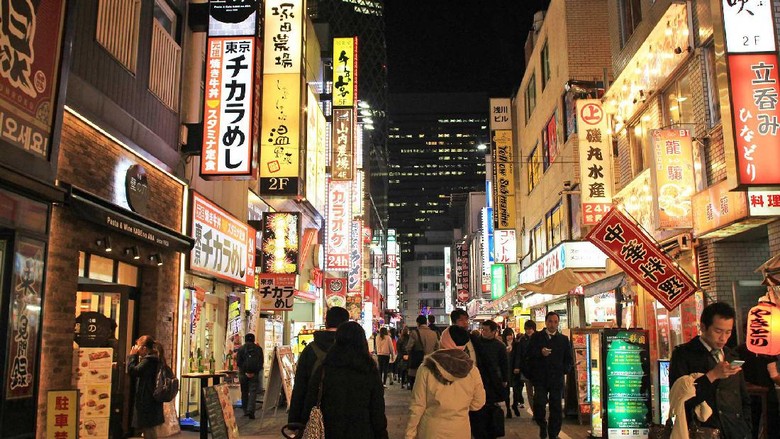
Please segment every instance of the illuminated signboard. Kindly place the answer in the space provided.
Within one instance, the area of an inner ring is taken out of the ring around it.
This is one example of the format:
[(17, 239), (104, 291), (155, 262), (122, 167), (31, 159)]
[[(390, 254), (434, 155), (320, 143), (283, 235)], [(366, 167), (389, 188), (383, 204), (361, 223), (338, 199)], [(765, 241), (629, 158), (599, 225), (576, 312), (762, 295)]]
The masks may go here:
[(258, 273), (257, 278), (256, 291), (260, 298), (259, 310), (270, 311), (289, 311), (293, 309), (295, 294), (298, 282), (298, 275), (292, 274)]
[(493, 133), (494, 167), (495, 176), (494, 180), (496, 228), (501, 229), (515, 229), (516, 225), (515, 185), (514, 170), (514, 160), (512, 142), (512, 130), (498, 130)]
[(400, 280), (399, 258), (400, 250), (395, 235), (395, 229), (388, 229), (387, 246), (387, 262), (389, 266), (387, 269), (387, 299), (386, 308), (395, 310), (399, 309), (398, 295)]
[(470, 266), (469, 247), (466, 242), (460, 242), (455, 245), (455, 256), (456, 260), (455, 277), (456, 296), (457, 300), (460, 304), (465, 304), (470, 298)]
[(692, 140), (690, 131), (685, 129), (656, 129), (650, 131), (654, 160), (654, 164), (652, 173), (656, 195), (653, 200), (655, 209), (658, 228), (662, 229), (677, 228), (692, 228), (692, 220), (691, 197), (695, 187), (692, 150)]
[(491, 267), (491, 295), (492, 299), (497, 299), (503, 297), (506, 292), (505, 269), (505, 265), (499, 264), (493, 264)]
[(452, 278), (451, 252), (451, 247), (444, 247), (444, 289), (445, 297), (444, 295), (445, 305), (445, 313), (449, 314), (453, 309)]
[(509, 230), (494, 230), (495, 254), (495, 264), (513, 264), (517, 262), (517, 251), (516, 230), (513, 229)]
[(774, 22), (772, 18), (772, 1), (749, 1), (721, 0), (727, 52), (732, 53), (772, 52), (776, 50)]
[(350, 108), (348, 109), (339, 109), (337, 108), (333, 110), (333, 138), (332, 142), (330, 163), (331, 167), (331, 177), (333, 181), (349, 181), (353, 179), (354, 171), (354, 140), (353, 135), (354, 129), (354, 110)]
[(265, 0), (264, 27), (264, 41), (267, 46), (265, 51), (263, 64), (264, 74), (295, 74), (300, 77), (302, 52), (304, 13), (302, 6), (303, 0)]
[(298, 273), (298, 266), (300, 247), (300, 212), (266, 212), (263, 218), (263, 227), (261, 251), (261, 269), (263, 273), (276, 273), (283, 274)]
[(328, 198), (326, 213), (325, 269), (331, 271), (344, 271), (349, 270), (350, 254), (350, 238), (352, 214), (351, 209), (351, 182), (329, 181), (327, 194)]
[(531, 283), (545, 278), (564, 268), (581, 268), (604, 269), (606, 265), (606, 255), (590, 242), (584, 241), (573, 241), (571, 242), (564, 242), (555, 247), (544, 256), (518, 274), (518, 283)]
[(334, 38), (333, 43), (333, 76), (332, 80), (333, 86), (333, 107), (350, 107), (354, 106), (357, 99), (358, 81), (358, 37), (349, 37), (347, 38)]
[(607, 118), (600, 100), (596, 99), (582, 99), (577, 101), (577, 122), (579, 141), (579, 151), (582, 221), (582, 225), (596, 225), (611, 208), (613, 192), (612, 177), (613, 159)]
[(511, 102), (510, 98), (490, 98), (490, 117), (489, 126), (491, 131), (500, 130), (512, 130), (511, 111)]
[(311, 89), (307, 87), (306, 138), (306, 157), (305, 192), (306, 198), (318, 212), (324, 215), (325, 195), (325, 176), (326, 162), (325, 151), (326, 147), (324, 138), (326, 121), (315, 96)]
[(295, 196), (299, 193), (300, 161), (300, 144), (301, 116), (300, 111), (301, 101), (301, 79), (299, 75), (291, 75), (265, 74), (263, 88), (260, 163), (260, 195), (277, 196)]
[(487, 275), (489, 279), (491, 265), (494, 261), (493, 244), (493, 235), (494, 229), (492, 216), (493, 216), (492, 208), (487, 207), (482, 209), (482, 242), (481, 240), (482, 248), (482, 274)]
[(358, 220), (352, 220), (350, 227), (350, 254), (348, 277), (348, 293), (358, 293), (362, 292), (363, 283), (362, 280), (362, 251), (363, 247), (361, 242), (362, 232), (362, 222)]

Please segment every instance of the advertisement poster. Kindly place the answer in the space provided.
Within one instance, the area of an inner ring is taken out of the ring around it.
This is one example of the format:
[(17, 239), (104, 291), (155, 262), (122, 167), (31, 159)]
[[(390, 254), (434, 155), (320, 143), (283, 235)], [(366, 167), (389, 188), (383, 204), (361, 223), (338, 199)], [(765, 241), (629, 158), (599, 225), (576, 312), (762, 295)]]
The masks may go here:
[(609, 439), (643, 439), (647, 437), (652, 416), (651, 407), (651, 384), (648, 339), (647, 330), (638, 330), (605, 329), (602, 333), (602, 354), (604, 361), (604, 367), (602, 372), (604, 411), (604, 429)]
[(654, 159), (653, 176), (657, 196), (653, 198), (656, 216), (656, 223), (659, 229), (692, 228), (692, 214), (691, 197), (695, 188), (691, 131), (683, 129), (657, 129), (650, 131)]
[(346, 296), (346, 308), (349, 313), (350, 319), (356, 321), (361, 319), (362, 307), (362, 294), (350, 294)]
[(659, 380), (659, 397), (660, 423), (664, 425), (670, 409), (670, 385), (669, 378), (670, 380), (669, 372), (670, 360), (658, 360)]
[(109, 438), (109, 424), (111, 401), (112, 368), (113, 354), (113, 349), (108, 347), (100, 347), (98, 348), (80, 348), (73, 351), (73, 382), (79, 393), (79, 437), (99, 438)]
[(334, 306), (345, 307), (346, 305), (347, 278), (326, 278), (324, 279), (326, 303), (329, 308)]
[(261, 247), (261, 268), (263, 273), (297, 274), (298, 270), (300, 247), (300, 212), (275, 212), (265, 214), (263, 218), (263, 241)]

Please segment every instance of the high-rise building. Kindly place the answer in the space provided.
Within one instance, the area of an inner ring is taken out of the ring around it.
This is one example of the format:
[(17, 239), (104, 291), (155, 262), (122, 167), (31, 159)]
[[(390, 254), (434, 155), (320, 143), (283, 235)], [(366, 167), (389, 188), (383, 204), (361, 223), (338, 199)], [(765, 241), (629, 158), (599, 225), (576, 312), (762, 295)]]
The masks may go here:
[(484, 191), (485, 185), (485, 151), (479, 146), (489, 143), (487, 121), (488, 97), (479, 93), (447, 94), (401, 94), (391, 96), (389, 104), (390, 116), (388, 139), (388, 148), (390, 157), (389, 192), (388, 199), (389, 203), (390, 227), (397, 229), (401, 250), (401, 258), (405, 261), (412, 260), (413, 246), (417, 238), (422, 237), (427, 230), (450, 230), (461, 225), (449, 212), (450, 194)]

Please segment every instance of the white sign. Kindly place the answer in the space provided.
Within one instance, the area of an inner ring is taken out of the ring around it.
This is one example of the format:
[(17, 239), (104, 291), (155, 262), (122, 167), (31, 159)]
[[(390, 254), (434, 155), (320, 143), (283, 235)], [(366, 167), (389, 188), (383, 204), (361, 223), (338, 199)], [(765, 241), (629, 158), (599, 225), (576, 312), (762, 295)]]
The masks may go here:
[(453, 305), (452, 280), (451, 251), (451, 247), (444, 247), (444, 263), (445, 297), (445, 313), (449, 314), (454, 309)]
[(264, 37), (264, 74), (281, 73), (301, 73), (303, 19), (302, 0), (267, 0), (265, 4)]
[(774, 28), (772, 17), (772, 1), (766, 0), (722, 0), (722, 7), (727, 49), (727, 53), (775, 52), (776, 48)]
[(498, 229), (494, 231), (495, 253), (495, 259), (494, 263), (501, 264), (513, 264), (517, 262), (517, 251), (516, 230), (506, 230)]
[(780, 216), (780, 191), (763, 191), (749, 189), (748, 194), (749, 216)]
[(397, 242), (395, 240), (395, 229), (388, 229), (387, 250), (387, 256), (390, 267), (387, 268), (387, 296), (386, 309), (399, 310), (398, 295), (398, 290), (400, 270), (398, 270), (398, 258), (399, 250)]
[(579, 140), (579, 158), (580, 168), (582, 225), (596, 225), (611, 208), (613, 193), (612, 179), (613, 159), (606, 113), (603, 108), (601, 101), (597, 99), (581, 99), (576, 102), (578, 136)]
[(351, 182), (345, 181), (332, 181), (328, 180), (328, 203), (326, 209), (326, 242), (325, 271), (345, 271), (350, 269), (350, 236), (352, 215), (351, 210)]
[(306, 198), (319, 213), (324, 214), (325, 194), (325, 186), (321, 184), (324, 180), (326, 165), (326, 160), (325, 153), (326, 149), (325, 142), (325, 135), (326, 123), (325, 118), (311, 89), (307, 87), (306, 138), (306, 178), (305, 190)]
[(605, 269), (606, 265), (606, 255), (593, 244), (586, 241), (573, 241), (561, 243), (543, 257), (529, 267), (518, 274), (518, 283), (528, 283), (537, 281), (545, 278), (564, 268), (584, 268)]
[(509, 98), (490, 98), (490, 117), (489, 126), (491, 131), (496, 130), (512, 130), (511, 109), (511, 102)]

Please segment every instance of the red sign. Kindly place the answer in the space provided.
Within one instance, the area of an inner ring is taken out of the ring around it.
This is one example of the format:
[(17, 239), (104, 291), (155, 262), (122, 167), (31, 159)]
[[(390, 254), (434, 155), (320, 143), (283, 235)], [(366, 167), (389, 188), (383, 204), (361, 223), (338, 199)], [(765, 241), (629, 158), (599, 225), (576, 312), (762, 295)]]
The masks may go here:
[(329, 307), (336, 306), (345, 306), (346, 302), (347, 278), (324, 278), (324, 290), (327, 303)]
[(780, 185), (780, 140), (777, 133), (780, 128), (780, 111), (778, 107), (778, 97), (780, 90), (778, 83), (778, 57), (776, 53), (769, 54), (738, 54), (728, 55), (729, 74), (730, 80), (737, 166), (738, 170), (738, 180), (740, 185)]
[(456, 285), (457, 299), (458, 302), (464, 303), (468, 302), (470, 295), (470, 285), (469, 278), (470, 272), (469, 247), (467, 243), (464, 242), (455, 244), (456, 271), (455, 278)]
[(682, 271), (669, 257), (658, 248), (657, 242), (645, 234), (638, 226), (634, 220), (627, 217), (618, 209), (612, 209), (586, 237), (592, 242), (668, 309), (672, 310), (696, 291), (697, 287), (687, 274)]

